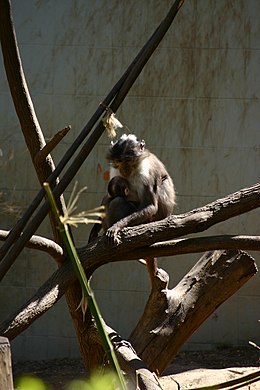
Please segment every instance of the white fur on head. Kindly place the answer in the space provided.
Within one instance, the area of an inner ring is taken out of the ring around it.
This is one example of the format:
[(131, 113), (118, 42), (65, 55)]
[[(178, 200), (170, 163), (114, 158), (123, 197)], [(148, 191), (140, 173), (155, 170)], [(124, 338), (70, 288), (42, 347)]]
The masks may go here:
[(137, 142), (137, 138), (134, 134), (130, 134), (126, 135), (128, 134), (124, 134), (119, 138), (124, 141), (128, 139), (133, 141)]

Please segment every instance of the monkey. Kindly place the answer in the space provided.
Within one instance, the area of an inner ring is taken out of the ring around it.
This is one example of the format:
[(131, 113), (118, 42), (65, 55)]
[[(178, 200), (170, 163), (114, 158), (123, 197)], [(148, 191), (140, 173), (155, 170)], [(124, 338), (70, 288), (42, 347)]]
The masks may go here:
[[(171, 214), (175, 205), (175, 198), (176, 198), (174, 185), (172, 180), (164, 165), (155, 155), (145, 148), (145, 141), (139, 141), (134, 134), (123, 134), (116, 142), (112, 142), (109, 150), (107, 154), (107, 159), (111, 166), (110, 174), (112, 178), (118, 176), (127, 180), (129, 188), (128, 196), (123, 201), (135, 205), (135, 209), (131, 212), (125, 212), (126, 215), (108, 227), (105, 234), (110, 245), (118, 245), (120, 241), (119, 238), (119, 233), (122, 228), (160, 220), (165, 218)], [(146, 263), (150, 279), (152, 284), (156, 275), (157, 269), (157, 260), (153, 258), (147, 258)], [(116, 220), (113, 215), (108, 215), (111, 220)], [(117, 200), (118, 198), (114, 198), (110, 204)], [(111, 210), (108, 210), (108, 214), (111, 214)]]
[(134, 212), (137, 208), (135, 203), (130, 201), (128, 197), (130, 193), (129, 185), (127, 179), (120, 176), (115, 176), (108, 182), (107, 194), (103, 198), (101, 203), (105, 208), (105, 214), (103, 218), (101, 218), (101, 223), (96, 223), (92, 228), (89, 237), (89, 242), (93, 241), (98, 235), (102, 227), (104, 232), (115, 223), (129, 214)]
[(136, 210), (136, 202), (132, 201), (131, 200), (131, 196), (132, 197), (127, 179), (120, 176), (114, 176), (110, 181), (108, 185), (108, 202), (107, 209), (107, 226), (104, 226), (103, 229), (106, 230), (110, 227), (115, 223), (128, 215), (132, 213)]
[(109, 182), (107, 192), (109, 197), (112, 198), (119, 196), (126, 198), (129, 193), (129, 185), (127, 179), (124, 178), (120, 176), (114, 176)]

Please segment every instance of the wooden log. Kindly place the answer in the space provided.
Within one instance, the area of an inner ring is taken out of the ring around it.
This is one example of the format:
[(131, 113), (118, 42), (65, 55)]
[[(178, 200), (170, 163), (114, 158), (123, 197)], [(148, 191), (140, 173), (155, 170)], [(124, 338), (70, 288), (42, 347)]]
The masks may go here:
[(162, 270), (158, 270), (157, 281), (154, 285), (143, 314), (135, 329), (129, 339), (138, 356), (146, 363), (151, 371), (162, 373), (176, 355), (183, 344), (218, 307), (233, 294), (257, 272), (257, 268), (254, 259), (245, 252), (235, 250), (206, 252), (185, 277), (180, 282), (176, 287), (170, 290), (168, 288), (168, 275)]
[(107, 325), (106, 329), (111, 340), (114, 346), (120, 366), (126, 374), (128, 382), (127, 383), (127, 388), (130, 390), (140, 389), (141, 390), (158, 390), (162, 389), (160, 384), (159, 379), (156, 374), (149, 371), (147, 366), (145, 362), (140, 359), (131, 345), (127, 340), (122, 339), (120, 335)]
[(13, 390), (12, 365), (11, 367), (11, 354), (10, 345), (8, 339), (4, 337), (0, 337), (0, 389), (9, 390)]

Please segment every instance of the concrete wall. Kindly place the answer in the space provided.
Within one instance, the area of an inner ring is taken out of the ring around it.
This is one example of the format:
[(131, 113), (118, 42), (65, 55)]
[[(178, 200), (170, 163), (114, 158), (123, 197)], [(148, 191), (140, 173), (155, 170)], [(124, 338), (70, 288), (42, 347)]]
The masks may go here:
[[(119, 119), (134, 133), (146, 140), (147, 146), (163, 160), (174, 179), (178, 195), (177, 214), (207, 203), (259, 181), (260, 171), (260, 105), (259, 101), (260, 81), (260, 2), (256, 0), (213, 1), (207, 0), (187, 0), (163, 41), (147, 65), (118, 113)], [(27, 1), (12, 0), (13, 13), (19, 46), (29, 87), (42, 128), (47, 138), (68, 124), (72, 124), (72, 129), (54, 153), (56, 163), (87, 121), (99, 103), (118, 79), (166, 13), (172, 1), (151, 0), (143, 2), (135, 0), (88, 0)], [(1, 61), (0, 76), (0, 181), (1, 205), (5, 207), (10, 200), (19, 209), (29, 204), (39, 189), (13, 106)], [(104, 266), (94, 275), (92, 283), (104, 318), (123, 335), (127, 336), (142, 312), (149, 290), (148, 279), (144, 268), (134, 261)], [(186, 344), (185, 349), (205, 349), (226, 344), (247, 346), (250, 339), (260, 344), (259, 333), (260, 282), (258, 274), (236, 294), (218, 309)], [(14, 359), (38, 359), (58, 357), (74, 357), (79, 355), (77, 343), (64, 299), (12, 343)], [(48, 257), (25, 249), (0, 285), (0, 308), (1, 320), (16, 308), (40, 286), (56, 267)], [(79, 180), (80, 187), (87, 185), (88, 189), (80, 202), (80, 206), (88, 209), (98, 205), (106, 186), (102, 175), (107, 168), (104, 156), (110, 141), (104, 135), (75, 179)], [(210, 229), (210, 234), (259, 234), (260, 220), (259, 211), (254, 211)], [(171, 286), (175, 285), (194, 264), (200, 256), (196, 254), (159, 260), (160, 265), (170, 273)], [(1, 214), (1, 228), (11, 228), (18, 215)], [(88, 229), (81, 226), (75, 233), (78, 245), (86, 244)], [(38, 232), (50, 236), (50, 229), (46, 222)], [(260, 255), (252, 253), (258, 261)]]

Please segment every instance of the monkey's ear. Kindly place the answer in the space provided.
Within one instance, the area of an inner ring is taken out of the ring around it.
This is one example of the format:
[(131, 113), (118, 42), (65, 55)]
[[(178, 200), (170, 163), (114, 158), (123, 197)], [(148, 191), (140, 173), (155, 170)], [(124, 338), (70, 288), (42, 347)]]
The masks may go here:
[(142, 140), (140, 142), (140, 150), (144, 150), (145, 146), (145, 142), (146, 141)]

